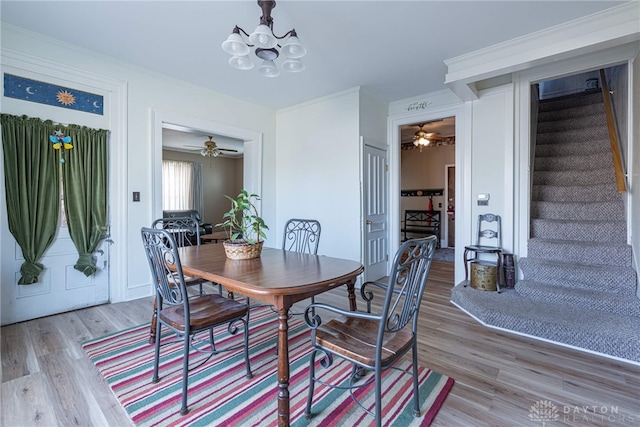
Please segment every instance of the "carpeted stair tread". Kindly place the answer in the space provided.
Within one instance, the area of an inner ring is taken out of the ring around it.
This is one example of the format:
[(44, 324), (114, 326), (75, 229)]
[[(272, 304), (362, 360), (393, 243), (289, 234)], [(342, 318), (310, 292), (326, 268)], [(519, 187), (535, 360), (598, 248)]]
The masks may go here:
[(554, 201), (532, 201), (531, 206), (531, 215), (532, 219), (571, 220), (580, 221), (584, 220), (605, 221), (625, 221), (624, 208), (623, 201), (619, 198), (615, 200), (594, 203), (590, 201), (576, 202)]
[(633, 268), (633, 253), (631, 245), (621, 242), (591, 242), (564, 240), (533, 238), (528, 240), (528, 257), (553, 261), (575, 263), (584, 263), (596, 265), (604, 265)]
[(587, 116), (591, 116), (597, 114), (603, 117), (604, 115), (604, 104), (601, 102), (597, 102), (592, 104), (573, 106), (562, 109), (557, 109), (545, 111), (539, 111), (538, 116), (538, 126), (543, 123), (559, 121), (575, 118), (579, 118)]
[(602, 113), (605, 111), (604, 110), (587, 115), (566, 119), (562, 119), (539, 121), (536, 131), (539, 134), (550, 132), (559, 132), (577, 129), (582, 129), (597, 126), (604, 120)]
[(532, 219), (531, 224), (530, 237), (535, 238), (572, 240), (577, 241), (610, 242), (626, 242), (626, 221), (584, 221), (562, 220)]
[(613, 167), (612, 157), (610, 152), (599, 152), (597, 153), (590, 153), (573, 155), (546, 157), (537, 157), (534, 161), (534, 167), (536, 171), (557, 171), (580, 170), (587, 170), (595, 166), (599, 168), (609, 167)]
[(539, 101), (539, 111), (543, 112), (550, 111), (561, 110), (594, 104), (603, 104), (603, 96), (600, 90), (599, 90), (588, 93), (586, 92), (579, 94), (573, 94)]
[(459, 285), (452, 289), (451, 301), (484, 323), (493, 326), (614, 357), (636, 362), (640, 362), (640, 317), (625, 316), (577, 307), (565, 304), (542, 302), (520, 296), (513, 290), (506, 290), (501, 293), (482, 291)]
[(528, 257), (519, 258), (519, 266), (523, 273), (525, 280), (565, 286), (570, 286), (583, 290), (587, 289), (632, 296), (636, 295), (637, 274), (632, 267), (622, 267), (606, 265), (594, 265), (579, 263), (553, 261), (544, 259)]
[(614, 294), (597, 290), (581, 290), (574, 288), (561, 285), (553, 285), (527, 280), (516, 283), (515, 290), (520, 296), (524, 297), (552, 303), (558, 303), (598, 310), (620, 315), (640, 317), (640, 300), (634, 295), (630, 296), (626, 295)]
[(532, 201), (573, 202), (587, 202), (598, 203), (608, 201), (615, 201), (619, 200), (619, 196), (617, 192), (615, 183), (607, 183), (603, 184), (583, 185), (540, 185), (536, 184), (532, 186)]
[(605, 153), (611, 156), (610, 143), (605, 143), (602, 141), (590, 141), (585, 143), (579, 143), (569, 142), (554, 144), (544, 144), (536, 145), (535, 154), (536, 158), (540, 157), (545, 158), (549, 157), (568, 156), (582, 156), (586, 154)]
[(533, 175), (533, 184), (542, 185), (582, 185), (607, 184), (613, 181), (615, 177), (613, 170), (610, 168), (593, 168), (586, 170), (572, 170), (550, 171), (535, 171)]
[(603, 128), (599, 127), (588, 127), (590, 128), (576, 129), (558, 132), (550, 132), (540, 133), (536, 135), (536, 145), (541, 144), (549, 144), (582, 142), (586, 142), (594, 140), (604, 141), (608, 140), (608, 131), (606, 127)]

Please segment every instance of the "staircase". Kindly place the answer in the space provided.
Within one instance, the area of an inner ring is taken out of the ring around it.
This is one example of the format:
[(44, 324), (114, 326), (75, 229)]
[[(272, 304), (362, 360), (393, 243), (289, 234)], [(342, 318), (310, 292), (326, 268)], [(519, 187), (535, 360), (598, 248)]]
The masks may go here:
[(541, 101), (539, 108), (532, 191), (530, 239), (528, 243), (528, 256), (518, 261), (523, 277), (514, 288), (499, 295), (456, 286), (452, 292), (452, 302), (487, 324), (640, 363), (640, 300), (636, 297), (637, 275), (632, 263), (632, 247), (626, 244), (626, 223), (623, 196), (617, 192), (602, 95), (599, 91)]

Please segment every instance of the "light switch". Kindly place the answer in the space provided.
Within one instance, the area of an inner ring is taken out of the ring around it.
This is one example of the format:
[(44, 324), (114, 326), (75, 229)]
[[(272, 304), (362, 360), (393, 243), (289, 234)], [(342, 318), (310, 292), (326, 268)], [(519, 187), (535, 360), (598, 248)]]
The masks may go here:
[(477, 202), (478, 206), (488, 206), (489, 201), (490, 197), (490, 194), (486, 193), (482, 193), (484, 194), (478, 194), (477, 198)]

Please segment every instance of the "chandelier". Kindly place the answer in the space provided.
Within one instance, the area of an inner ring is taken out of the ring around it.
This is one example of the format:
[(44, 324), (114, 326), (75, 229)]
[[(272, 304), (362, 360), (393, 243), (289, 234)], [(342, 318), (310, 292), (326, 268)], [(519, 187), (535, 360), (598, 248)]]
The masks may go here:
[[(265, 77), (276, 77), (281, 73), (274, 61), (281, 55), (285, 58), (281, 66), (287, 72), (300, 72), (306, 68), (300, 59), (305, 55), (307, 51), (298, 38), (294, 28), (280, 37), (273, 32), (273, 20), (271, 16), (271, 10), (276, 7), (276, 2), (272, 0), (257, 0), (258, 5), (262, 8), (262, 15), (260, 19), (260, 23), (256, 28), (253, 33), (249, 34), (243, 29), (236, 25), (232, 32), (222, 44), (223, 50), (233, 56), (229, 60), (229, 64), (235, 68), (242, 70), (250, 70), (255, 66), (249, 55), (251, 48), (255, 47), (255, 56), (262, 60), (262, 64), (258, 67), (258, 71)], [(278, 41), (286, 38), (281, 46)], [(248, 37), (248, 43), (243, 36)]]

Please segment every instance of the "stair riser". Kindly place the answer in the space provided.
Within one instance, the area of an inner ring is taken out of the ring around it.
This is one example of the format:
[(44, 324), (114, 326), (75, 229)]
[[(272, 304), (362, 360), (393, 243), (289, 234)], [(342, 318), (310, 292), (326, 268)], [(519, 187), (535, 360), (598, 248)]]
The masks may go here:
[(626, 243), (626, 224), (624, 221), (610, 222), (569, 222), (537, 219), (532, 221), (530, 236), (533, 238), (563, 240), (569, 240), (589, 242), (609, 242)]
[(604, 121), (604, 115), (598, 114), (594, 114), (567, 119), (548, 121), (539, 121), (537, 128), (537, 133), (560, 132), (577, 129), (582, 129), (595, 126), (606, 125)]
[(516, 291), (523, 297), (550, 303), (563, 304), (580, 307), (592, 310), (598, 310), (625, 316), (633, 316), (640, 317), (640, 300), (633, 295), (628, 295), (622, 296), (596, 292), (577, 292), (573, 289), (562, 286), (550, 286), (528, 281), (521, 281), (516, 286)]
[(605, 202), (615, 202), (619, 200), (619, 196), (616, 190), (615, 184), (580, 185), (569, 185), (565, 186), (547, 185), (534, 185), (532, 188), (532, 193), (531, 197), (533, 201), (566, 202), (590, 202), (594, 203)]
[(614, 182), (614, 174), (612, 170), (608, 169), (589, 169), (591, 170), (579, 171), (538, 171), (534, 172), (533, 181), (533, 185), (587, 185), (606, 184)]
[(607, 292), (615, 294), (636, 295), (636, 274), (633, 268), (592, 266), (564, 263), (554, 263), (527, 257), (520, 259), (519, 266), (522, 271), (525, 280), (570, 287), (586, 290)]
[(584, 96), (575, 97), (556, 100), (542, 101), (539, 104), (539, 111), (544, 112), (567, 109), (595, 104), (603, 104), (603, 97), (601, 92), (595, 92)]
[(607, 127), (603, 128), (594, 128), (578, 129), (561, 132), (556, 132), (540, 133), (536, 135), (536, 144), (553, 144), (587, 142), (596, 140), (597, 141), (607, 141), (609, 137)]
[(564, 202), (536, 201), (532, 202), (531, 211), (531, 219), (569, 220), (580, 221), (588, 220), (601, 221), (625, 221), (624, 206), (621, 200), (597, 203), (587, 202)]
[(575, 118), (580, 118), (597, 114), (603, 117), (605, 112), (603, 103), (596, 103), (587, 105), (568, 108), (559, 110), (541, 111), (538, 114), (538, 123), (540, 124), (548, 122), (553, 122)]
[(595, 168), (600, 169), (609, 168), (613, 169), (613, 162), (610, 152), (601, 152), (597, 153), (584, 155), (576, 155), (557, 157), (536, 157), (534, 161), (534, 171), (582, 171)]
[(535, 153), (536, 158), (541, 157), (577, 156), (581, 156), (587, 153), (591, 154), (600, 153), (606, 153), (611, 156), (610, 144), (604, 143), (601, 141), (592, 141), (588, 143), (569, 143), (569, 142), (561, 144), (540, 144), (536, 146)]
[(611, 266), (633, 268), (632, 246), (628, 245), (610, 246), (604, 245), (582, 245), (574, 243), (553, 241), (534, 239), (530, 239), (528, 243), (528, 257), (542, 260), (546, 260), (560, 262), (577, 263), (597, 265), (607, 265)]

